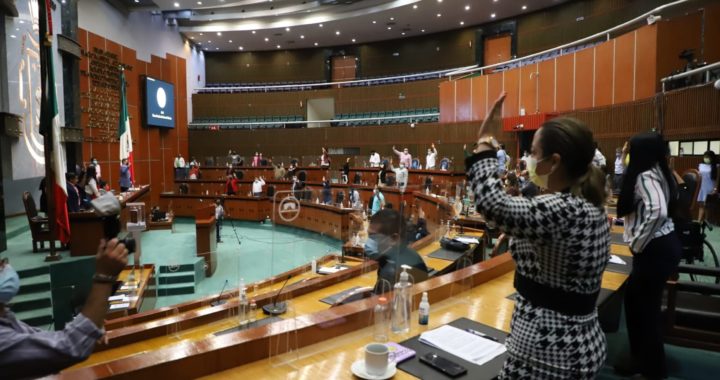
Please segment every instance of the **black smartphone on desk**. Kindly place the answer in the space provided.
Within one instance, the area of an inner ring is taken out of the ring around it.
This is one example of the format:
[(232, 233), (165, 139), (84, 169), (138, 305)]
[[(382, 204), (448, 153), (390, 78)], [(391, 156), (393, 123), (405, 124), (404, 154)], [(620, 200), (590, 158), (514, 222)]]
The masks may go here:
[(453, 377), (458, 377), (463, 375), (467, 373), (467, 369), (456, 363), (450, 360), (440, 356), (434, 353), (429, 353), (420, 357), (419, 360), (423, 363), (430, 366), (448, 376)]

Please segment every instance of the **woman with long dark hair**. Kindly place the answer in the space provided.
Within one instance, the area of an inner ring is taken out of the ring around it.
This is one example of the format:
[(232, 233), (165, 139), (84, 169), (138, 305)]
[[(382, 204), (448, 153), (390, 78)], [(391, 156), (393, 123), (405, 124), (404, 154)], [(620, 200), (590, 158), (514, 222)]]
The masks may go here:
[(100, 197), (101, 194), (99, 192), (97, 176), (96, 167), (93, 165), (89, 165), (85, 174), (86, 178), (84, 189), (86, 193), (90, 200)]
[(616, 367), (619, 371), (628, 374), (640, 373), (647, 378), (653, 379), (666, 377), (666, 370), (661, 321), (661, 306), (663, 290), (668, 279), (676, 270), (680, 260), (681, 248), (679, 239), (675, 232), (670, 210), (677, 196), (677, 186), (667, 161), (667, 144), (660, 135), (654, 132), (649, 132), (634, 136), (629, 142), (630, 160), (625, 173), (617, 206), (618, 216), (623, 217), (625, 222), (624, 240), (628, 243), (633, 256), (633, 268), (628, 280), (625, 298), (625, 314), (633, 366), (626, 368)]
[(604, 173), (592, 164), (594, 147), (592, 131), (580, 121), (568, 118), (558, 118), (545, 122), (534, 135), (528, 166), (531, 181), (548, 190), (547, 194), (531, 198), (509, 196), (504, 190), (498, 173), (497, 142), (488, 132), (492, 130), (502, 130), (500, 116), (504, 95), (498, 99), (478, 132), (479, 139), (473, 155), (466, 159), (468, 180), (475, 195), (478, 210), (488, 222), (494, 222), (502, 232), (510, 236), (510, 252), (516, 264), (514, 284), (518, 293), (506, 344), (508, 357), (500, 374), (501, 379), (593, 379), (606, 359), (606, 338), (600, 327), (596, 305), (603, 273), (609, 258), (610, 234), (604, 204), (606, 198)]
[(698, 220), (703, 221), (705, 217), (706, 203), (708, 196), (715, 194), (718, 190), (720, 176), (718, 176), (718, 156), (711, 150), (709, 150), (704, 153), (703, 161), (699, 164), (698, 169), (701, 179), (701, 183), (697, 199), (699, 211)]

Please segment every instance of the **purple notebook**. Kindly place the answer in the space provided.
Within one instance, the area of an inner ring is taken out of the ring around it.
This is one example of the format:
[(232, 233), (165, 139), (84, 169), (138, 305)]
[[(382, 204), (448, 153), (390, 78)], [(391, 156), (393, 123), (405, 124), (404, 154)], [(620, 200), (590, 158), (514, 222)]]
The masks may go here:
[(391, 360), (395, 361), (395, 363), (400, 363), (404, 361), (414, 357), (416, 355), (416, 351), (407, 347), (406, 347), (394, 342), (389, 342), (385, 344), (389, 349), (390, 356)]

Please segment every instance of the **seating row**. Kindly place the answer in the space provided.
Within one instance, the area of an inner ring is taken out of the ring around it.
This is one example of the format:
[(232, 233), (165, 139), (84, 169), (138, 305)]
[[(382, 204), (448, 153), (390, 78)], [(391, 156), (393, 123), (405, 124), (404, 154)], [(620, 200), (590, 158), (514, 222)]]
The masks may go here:
[[(421, 109), (414, 109), (387, 111), (358, 113), (340, 114), (335, 118), (339, 121), (334, 125), (339, 126), (356, 126), (372, 124), (384, 125), (393, 124), (401, 124), (415, 122), (437, 122), (439, 119), (439, 112), (438, 108), (423, 108)], [(368, 119), (378, 119), (376, 120), (366, 120)], [(356, 120), (358, 119), (366, 119), (364, 120)]]
[(544, 54), (519, 61), (510, 63), (503, 65), (494, 68), (494, 72), (499, 72), (508, 70), (529, 65), (548, 60), (553, 59), (559, 56), (573, 53), (577, 51), (586, 49), (595, 46), (601, 42), (595, 42), (581, 45), (573, 46), (566, 49), (556, 50), (544, 53)]
[(244, 129), (242, 128), (253, 129), (284, 128), (286, 123), (291, 122), (304, 121), (303, 117), (299, 115), (278, 115), (274, 116), (258, 116), (232, 117), (198, 118), (193, 120), (191, 124), (191, 129), (209, 129), (212, 125), (196, 125), (199, 124), (204, 124), (223, 123), (222, 128), (227, 129)]

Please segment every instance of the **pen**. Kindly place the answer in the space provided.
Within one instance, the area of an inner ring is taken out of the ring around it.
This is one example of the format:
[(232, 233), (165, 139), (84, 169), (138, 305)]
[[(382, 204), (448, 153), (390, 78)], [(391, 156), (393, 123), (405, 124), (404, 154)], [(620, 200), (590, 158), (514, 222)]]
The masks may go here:
[(474, 335), (487, 339), (497, 342), (498, 342), (498, 339), (496, 338), (483, 333), (472, 329), (466, 329), (466, 331)]

